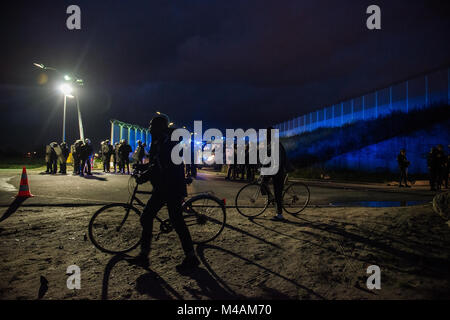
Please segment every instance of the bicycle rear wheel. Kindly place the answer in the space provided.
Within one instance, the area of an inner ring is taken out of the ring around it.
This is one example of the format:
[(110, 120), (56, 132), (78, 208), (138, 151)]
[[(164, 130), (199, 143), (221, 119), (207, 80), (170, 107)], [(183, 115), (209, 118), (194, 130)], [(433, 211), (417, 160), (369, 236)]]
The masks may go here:
[(286, 212), (295, 216), (297, 214), (304, 210), (307, 206), (310, 200), (310, 191), (307, 185), (301, 182), (294, 182), (290, 184), (285, 190), (283, 196), (283, 207)]
[(136, 248), (140, 242), (142, 232), (142, 228), (140, 222), (140, 212), (134, 207), (128, 204), (111, 204), (103, 207), (94, 213), (89, 223), (89, 237), (94, 246), (103, 252), (114, 254), (126, 253)]
[(187, 226), (189, 229), (193, 243), (200, 244), (209, 242), (217, 238), (224, 228), (226, 220), (226, 210), (223, 201), (211, 195), (205, 194), (200, 194), (202, 195), (194, 196), (183, 204), (183, 217)]
[(252, 183), (246, 185), (240, 189), (236, 196), (235, 201), (236, 208), (239, 213), (244, 216), (249, 218), (258, 216), (262, 214), (266, 209), (269, 203), (269, 191), (262, 185), (258, 183)]

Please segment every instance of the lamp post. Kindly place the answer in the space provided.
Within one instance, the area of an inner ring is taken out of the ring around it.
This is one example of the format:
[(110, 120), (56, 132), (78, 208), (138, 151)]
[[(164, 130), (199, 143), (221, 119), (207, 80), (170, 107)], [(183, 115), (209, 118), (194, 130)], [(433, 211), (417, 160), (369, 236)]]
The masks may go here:
[(73, 90), (71, 86), (67, 84), (62, 84), (60, 87), (60, 89), (64, 96), (63, 118), (63, 136), (62, 141), (64, 142), (66, 141), (65, 136), (65, 129), (66, 115), (66, 111), (67, 97), (72, 98), (73, 98), (72, 91)]
[[(78, 117), (80, 137), (81, 140), (84, 140), (84, 131), (81, 114), (79, 101), (78, 96), (73, 94), (73, 88), (67, 83), (65, 83), (60, 86), (60, 89), (64, 95), (63, 128), (63, 140), (65, 143), (65, 125), (66, 111), (67, 97), (71, 98), (75, 98), (77, 106)], [(83, 86), (83, 80), (77, 77), (72, 77), (68, 75), (64, 75), (55, 68), (46, 66), (42, 64), (36, 63), (32, 63), (37, 67), (44, 70), (49, 70), (54, 71), (61, 75), (65, 81), (70, 82), (79, 86)]]

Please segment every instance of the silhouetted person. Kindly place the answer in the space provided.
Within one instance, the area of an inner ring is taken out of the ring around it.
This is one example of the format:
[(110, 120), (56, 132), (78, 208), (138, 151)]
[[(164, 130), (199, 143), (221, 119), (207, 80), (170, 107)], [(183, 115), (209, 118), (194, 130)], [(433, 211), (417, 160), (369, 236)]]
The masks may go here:
[(129, 165), (130, 161), (129, 160), (129, 155), (132, 151), (132, 149), (130, 145), (128, 144), (126, 140), (122, 140), (120, 145), (119, 148), (119, 155), (122, 168), (121, 167), (122, 171), (121, 172), (125, 173), (125, 166), (127, 169), (127, 173), (130, 174), (130, 170)]
[[(407, 182), (407, 171), (410, 164), (406, 157), (406, 150), (402, 149), (398, 155), (397, 160), (400, 172), (400, 176), (399, 187), (406, 187), (410, 187)], [(404, 186), (403, 186), (402, 182), (404, 182)]]
[(142, 164), (143, 163), (143, 159), (145, 155), (145, 152), (144, 147), (141, 141), (139, 139), (137, 142), (138, 144), (136, 148), (134, 154), (133, 152), (133, 157), (134, 163), (138, 164)]
[(81, 163), (80, 168), (80, 176), (84, 176), (84, 169), (87, 175), (92, 175), (91, 170), (91, 157), (93, 153), (93, 148), (90, 140), (86, 138), (84, 142), (81, 146), (81, 152), (80, 159)]
[(437, 155), (436, 157), (437, 149), (433, 146), (427, 156), (427, 164), (429, 172), (429, 180), (431, 192), (436, 190), (437, 174)]
[(66, 142), (62, 142), (60, 145), (61, 154), (58, 159), (59, 159), (60, 173), (63, 174), (67, 174), (67, 159), (69, 155), (69, 149), (67, 146)]
[(117, 141), (114, 145), (113, 155), (114, 169), (114, 173), (117, 173), (117, 167), (119, 170), (119, 172), (121, 172), (121, 168), (120, 161), (119, 151), (120, 143), (118, 142)]
[(71, 147), (72, 156), (73, 160), (73, 175), (78, 175), (80, 174), (81, 158), (81, 151), (82, 141), (80, 140), (76, 140), (74, 144)]
[(197, 166), (195, 162), (195, 143), (194, 139), (191, 139), (191, 146), (190, 150), (191, 156), (191, 162), (190, 164), (186, 164), (186, 173), (188, 177), (191, 177), (196, 178), (197, 176)]
[(232, 164), (228, 164), (228, 168), (226, 180), (236, 180), (237, 170), (238, 167), (237, 162), (237, 144), (235, 141), (233, 148), (234, 152), (233, 153), (233, 162)]
[(103, 172), (109, 173), (110, 171), (110, 162), (112, 151), (112, 147), (108, 140), (106, 140), (102, 142), (101, 147), (101, 156), (103, 167)]
[[(277, 214), (272, 220), (277, 221), (284, 221), (283, 212), (283, 194), (284, 184), (287, 172), (288, 165), (286, 152), (281, 142), (278, 142), (279, 146), (279, 160), (278, 158), (279, 168), (277, 173), (271, 176), (265, 176), (263, 182), (267, 184), (269, 179), (272, 178)], [(267, 142), (268, 154), (271, 155), (271, 133), (274, 128), (270, 127), (267, 130)], [(262, 166), (270, 166), (270, 164)]]
[(149, 156), (149, 163), (139, 166), (147, 171), (136, 179), (138, 184), (150, 180), (153, 186), (153, 193), (142, 213), (141, 220), (143, 229), (142, 233), (141, 250), (139, 254), (134, 260), (141, 265), (148, 266), (148, 256), (150, 251), (154, 219), (159, 210), (167, 203), (169, 216), (171, 223), (178, 235), (182, 245), (185, 255), (185, 260), (176, 268), (181, 272), (193, 268), (199, 265), (199, 261), (195, 255), (191, 237), (182, 215), (182, 201), (187, 195), (186, 183), (183, 164), (175, 165), (171, 159), (171, 152), (173, 147), (179, 142), (171, 141), (171, 133), (173, 130), (168, 127), (169, 120), (162, 115), (157, 115), (150, 121), (150, 130), (152, 137), (152, 141)]
[[(53, 142), (50, 144), (51, 148), (51, 155), (50, 159), (51, 163), (51, 172), (52, 174), (56, 174), (57, 172), (57, 165), (58, 155), (55, 149), (59, 149), (59, 147), (58, 143), (54, 142)], [(59, 150), (58, 151), (59, 153)]]
[(444, 182), (444, 176), (446, 169), (447, 156), (444, 151), (442, 146), (441, 144), (437, 146), (436, 157), (436, 168), (437, 172), (436, 185), (436, 189), (440, 191)]
[(47, 168), (45, 172), (46, 173), (51, 173), (52, 171), (52, 163), (51, 159), (52, 155), (52, 147), (50, 145), (46, 145), (45, 152), (45, 160)]

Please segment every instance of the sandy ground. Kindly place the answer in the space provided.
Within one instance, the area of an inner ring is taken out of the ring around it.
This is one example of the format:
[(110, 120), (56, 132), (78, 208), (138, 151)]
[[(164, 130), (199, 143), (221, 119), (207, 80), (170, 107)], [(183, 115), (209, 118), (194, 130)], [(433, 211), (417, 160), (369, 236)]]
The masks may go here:
[[(0, 299), (37, 299), (40, 291), (40, 277), (44, 276), (48, 281), (48, 290), (41, 288), (42, 299), (241, 299), (255, 298), (276, 299), (450, 299), (450, 228), (432, 209), (430, 203), (421, 206), (394, 208), (307, 208), (299, 218), (288, 216), (289, 221), (284, 223), (269, 221), (274, 209), (268, 209), (264, 215), (252, 221), (240, 216), (234, 208), (227, 209), (227, 226), (220, 236), (210, 244), (196, 247), (197, 253), (202, 262), (199, 270), (189, 275), (180, 275), (174, 267), (184, 258), (176, 233), (162, 235), (158, 241), (153, 243), (150, 271), (131, 264), (121, 258), (100, 252), (85, 238), (90, 217), (99, 206), (59, 207), (21, 207), (8, 218), (0, 223)], [(366, 286), (367, 275), (366, 270), (369, 265), (378, 265), (381, 269), (381, 290), (368, 290)], [(81, 268), (81, 290), (68, 290), (66, 268), (73, 263)]]

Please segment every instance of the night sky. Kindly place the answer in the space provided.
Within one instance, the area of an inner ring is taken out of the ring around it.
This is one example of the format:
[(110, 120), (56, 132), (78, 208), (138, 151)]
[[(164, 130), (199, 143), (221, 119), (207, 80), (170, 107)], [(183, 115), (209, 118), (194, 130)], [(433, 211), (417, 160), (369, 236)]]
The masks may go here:
[[(192, 126), (194, 120), (203, 120), (206, 127), (227, 128), (262, 128), (314, 110), (349, 97), (354, 96), (425, 71), (450, 63), (450, 34), (449, 1), (341, 1), (235, 0), (105, 1), (13, 1), (14, 5), (3, 6), (0, 24), (2, 33), (0, 95), (2, 149), (12, 146), (20, 151), (29, 151), (51, 141), (61, 141), (62, 123), (62, 96), (57, 89), (58, 77), (47, 71), (48, 81), (44, 81), (42, 71), (32, 65), (37, 62), (79, 75), (86, 83), (79, 93), (86, 135), (96, 144), (110, 136), (110, 118), (146, 126), (156, 110), (166, 112), (178, 126)], [(371, 31), (366, 28), (366, 9), (371, 3), (381, 6), (382, 30)], [(66, 7), (75, 3), (81, 7), (81, 30), (70, 31), (66, 27)], [(67, 139), (71, 144), (78, 135), (75, 103), (69, 100), (67, 119)]]

